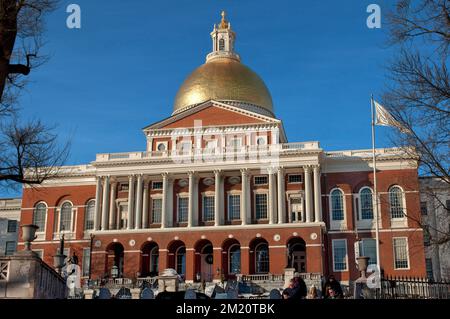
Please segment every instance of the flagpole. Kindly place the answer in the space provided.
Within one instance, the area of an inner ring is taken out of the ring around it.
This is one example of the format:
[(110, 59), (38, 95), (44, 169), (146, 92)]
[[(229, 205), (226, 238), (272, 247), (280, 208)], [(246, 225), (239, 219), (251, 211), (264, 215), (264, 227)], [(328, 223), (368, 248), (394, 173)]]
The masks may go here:
[(371, 99), (371, 106), (372, 128), (372, 146), (373, 168), (373, 178), (375, 205), (375, 227), (376, 251), (378, 271), (382, 272), (381, 271), (380, 255), (379, 238), (379, 223), (378, 200), (377, 187), (376, 166), (375, 143), (375, 111), (373, 93)]

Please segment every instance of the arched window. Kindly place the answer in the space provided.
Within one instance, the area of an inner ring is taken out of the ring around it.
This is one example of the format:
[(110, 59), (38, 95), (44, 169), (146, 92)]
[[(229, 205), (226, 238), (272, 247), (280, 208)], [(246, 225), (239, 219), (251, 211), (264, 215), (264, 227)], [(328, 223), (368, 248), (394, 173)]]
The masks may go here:
[(62, 231), (71, 231), (72, 213), (72, 204), (69, 202), (65, 202), (62, 206), (60, 212), (60, 217), (59, 230)]
[(389, 192), (389, 196), (390, 210), (391, 218), (395, 219), (396, 218), (403, 218), (405, 217), (404, 206), (403, 196), (403, 192), (401, 188), (397, 186), (394, 186), (390, 188)]
[(341, 190), (337, 189), (336, 189), (331, 192), (331, 202), (332, 220), (338, 221), (340, 220), (344, 220), (344, 211), (343, 194)]
[(35, 208), (33, 214), (33, 224), (39, 227), (40, 228), (36, 231), (39, 232), (45, 232), (45, 226), (46, 220), (47, 208), (46, 204), (42, 203), (38, 203)]
[(255, 267), (256, 273), (268, 273), (269, 271), (269, 252), (268, 245), (265, 243), (260, 243), (255, 249)]
[(229, 253), (229, 273), (232, 274), (239, 274), (241, 271), (241, 257), (240, 246), (237, 244), (230, 246)]
[(175, 256), (176, 258), (176, 270), (178, 274), (185, 274), (186, 262), (186, 250), (184, 246), (181, 247), (177, 249)]
[(220, 39), (219, 42), (219, 51), (224, 51), (225, 49), (225, 41), (224, 39)]
[(366, 187), (366, 188), (361, 189), (360, 194), (360, 199), (361, 219), (364, 220), (373, 219), (373, 206), (372, 191), (371, 189)]
[(85, 230), (93, 230), (94, 228), (95, 208), (95, 200), (89, 200), (86, 206), (85, 213)]
[(157, 246), (153, 248), (150, 253), (150, 272), (153, 273), (158, 273), (159, 257), (159, 250), (158, 246)]

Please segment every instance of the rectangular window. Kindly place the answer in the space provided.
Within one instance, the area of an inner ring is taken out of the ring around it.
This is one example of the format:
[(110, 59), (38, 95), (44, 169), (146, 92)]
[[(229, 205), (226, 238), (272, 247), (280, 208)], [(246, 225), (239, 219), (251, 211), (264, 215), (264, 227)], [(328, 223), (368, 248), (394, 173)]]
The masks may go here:
[(374, 239), (363, 239), (360, 243), (360, 256), (364, 256), (370, 258), (368, 262), (369, 265), (373, 264), (377, 264), (376, 245), (376, 240)]
[(178, 222), (187, 222), (188, 220), (188, 210), (189, 198), (185, 197), (179, 197), (178, 200)]
[(347, 247), (346, 240), (344, 239), (340, 239), (338, 240), (334, 240), (332, 241), (333, 251), (333, 263), (334, 271), (346, 271), (347, 269)]
[(426, 258), (426, 270), (427, 278), (431, 280), (435, 279), (434, 278), (433, 271), (432, 259), (430, 258)]
[(152, 189), (155, 190), (161, 190), (163, 187), (163, 182), (161, 181), (153, 181), (152, 184)]
[(122, 191), (128, 191), (129, 189), (129, 184), (120, 184), (120, 186), (119, 190)]
[(162, 207), (162, 199), (160, 198), (154, 198), (156, 199), (152, 199), (152, 216), (151, 223), (155, 224), (159, 224), (161, 223)]
[(394, 256), (394, 265), (395, 269), (407, 269), (409, 268), (408, 255), (408, 246), (407, 239), (405, 238), (394, 238), (393, 240)]
[(14, 254), (16, 250), (16, 242), (12, 241), (8, 241), (7, 243), (6, 241), (5, 254), (5, 255), (9, 256)]
[(9, 233), (15, 233), (17, 230), (17, 220), (8, 220), (7, 231)]
[(288, 183), (301, 183), (302, 181), (302, 175), (299, 174), (291, 175), (292, 174), (288, 175)]
[(267, 219), (267, 194), (256, 194), (255, 197), (255, 209), (256, 219)]
[(128, 205), (120, 205), (119, 208), (119, 229), (125, 229), (127, 228), (128, 214)]
[(240, 195), (229, 195), (228, 200), (228, 216), (229, 220), (239, 220), (240, 218)]
[(82, 264), (82, 273), (85, 277), (89, 276), (90, 264), (90, 248), (83, 248), (83, 254), (82, 259), (83, 257)]
[(267, 185), (268, 181), (268, 177), (266, 176), (255, 176), (254, 179), (254, 184), (257, 185)]
[(426, 215), (428, 214), (427, 207), (427, 202), (422, 202), (420, 203), (421, 215)]
[(214, 221), (215, 214), (214, 213), (215, 210), (214, 201), (215, 200), (214, 196), (204, 196), (203, 199), (203, 221)]

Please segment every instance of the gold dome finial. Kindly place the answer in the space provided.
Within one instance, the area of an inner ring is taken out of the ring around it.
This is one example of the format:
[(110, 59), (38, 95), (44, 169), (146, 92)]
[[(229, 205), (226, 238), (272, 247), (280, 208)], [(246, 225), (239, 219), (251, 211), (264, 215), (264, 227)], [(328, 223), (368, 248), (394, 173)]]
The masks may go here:
[(225, 18), (226, 17), (226, 13), (224, 10), (221, 12), (222, 20), (221, 18), (220, 28), (223, 29), (228, 28), (228, 23)]

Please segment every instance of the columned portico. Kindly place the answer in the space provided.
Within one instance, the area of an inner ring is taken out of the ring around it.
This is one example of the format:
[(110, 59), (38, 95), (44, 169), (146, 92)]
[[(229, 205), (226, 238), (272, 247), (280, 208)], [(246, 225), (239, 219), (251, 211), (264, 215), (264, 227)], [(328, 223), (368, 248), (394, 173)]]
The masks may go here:
[(222, 174), (220, 170), (216, 170), (214, 171), (215, 179), (215, 196), (214, 200), (215, 218), (214, 217), (215, 222), (215, 226), (219, 226), (221, 223), (222, 218), (223, 214), (223, 191)]
[(96, 194), (95, 209), (94, 226), (94, 230), (99, 230), (100, 228), (101, 208), (101, 204), (102, 184), (102, 179), (99, 175), (96, 178)]
[(197, 189), (195, 172), (190, 171), (188, 174), (189, 178), (189, 190), (188, 211), (188, 227), (192, 227), (196, 225), (196, 218), (195, 214), (196, 208), (196, 187)]
[(163, 189), (162, 200), (161, 219), (161, 228), (165, 228), (166, 226), (166, 220), (168, 209), (168, 173), (164, 173), (162, 174), (163, 182)]
[(285, 215), (286, 217), (285, 192), (285, 174), (284, 169), (280, 167), (277, 172), (277, 176), (278, 198), (278, 223), (281, 224), (286, 222)]
[(270, 168), (269, 170), (268, 168), (269, 184), (269, 193), (268, 210), (268, 214), (269, 224), (273, 224), (276, 223), (276, 212), (277, 206), (276, 187), (275, 182), (274, 169)]
[(249, 171), (246, 169), (241, 169), (241, 203), (240, 216), (242, 225), (247, 225), (248, 219), (248, 214), (250, 211), (248, 210), (249, 204), (250, 206), (249, 200), (250, 202), (249, 194), (250, 190), (249, 189)]
[(318, 166), (314, 166), (313, 170), (314, 178), (314, 204), (315, 218), (315, 222), (321, 222), (322, 220), (321, 189), (320, 174), (321, 176), (320, 169), (320, 165), (316, 165)]
[(139, 229), (142, 228), (142, 209), (143, 189), (143, 176), (138, 174), (137, 179), (137, 188), (136, 192), (135, 211), (135, 229)]
[(111, 183), (110, 192), (110, 201), (109, 224), (109, 229), (112, 230), (116, 229), (116, 218), (117, 220), (116, 213), (116, 203), (115, 205), (117, 186), (117, 181), (116, 183), (115, 181)]
[(144, 179), (143, 194), (143, 199), (142, 218), (142, 228), (148, 228), (149, 224), (149, 183), (148, 181)]
[(129, 176), (129, 184), (128, 203), (128, 218), (127, 229), (131, 230), (132, 229), (134, 228), (134, 206), (135, 190), (134, 192), (135, 186), (135, 177), (136, 176), (133, 175)]
[(304, 169), (305, 189), (306, 215), (306, 222), (308, 223), (313, 222), (313, 207), (312, 190), (311, 173), (311, 169), (309, 166), (305, 166)]
[(110, 176), (105, 176), (103, 182), (103, 187), (102, 206), (101, 230), (108, 230), (108, 226), (109, 218), (108, 220), (109, 210), (109, 198), (110, 184), (109, 186), (110, 180)]

